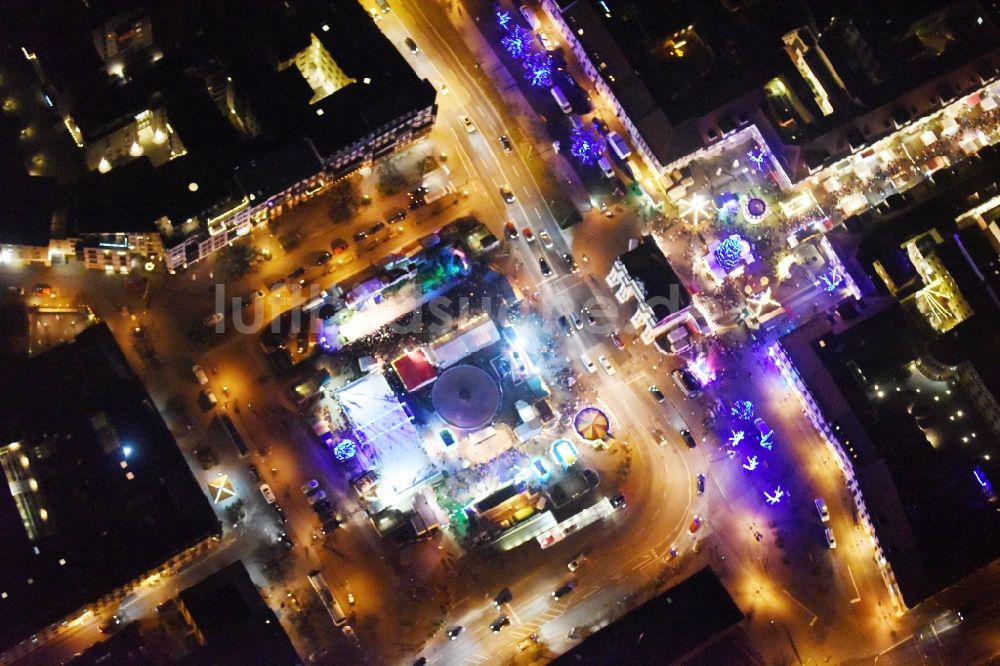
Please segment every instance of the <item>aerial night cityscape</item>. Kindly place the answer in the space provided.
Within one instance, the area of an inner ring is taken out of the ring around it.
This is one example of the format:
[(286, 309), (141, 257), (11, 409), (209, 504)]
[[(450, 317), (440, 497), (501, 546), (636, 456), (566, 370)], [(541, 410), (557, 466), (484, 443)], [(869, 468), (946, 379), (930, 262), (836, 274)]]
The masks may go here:
[(0, 11), (0, 522), (0, 665), (558, 664), (815, 665), (1000, 665), (1000, 0), (5, 0)]

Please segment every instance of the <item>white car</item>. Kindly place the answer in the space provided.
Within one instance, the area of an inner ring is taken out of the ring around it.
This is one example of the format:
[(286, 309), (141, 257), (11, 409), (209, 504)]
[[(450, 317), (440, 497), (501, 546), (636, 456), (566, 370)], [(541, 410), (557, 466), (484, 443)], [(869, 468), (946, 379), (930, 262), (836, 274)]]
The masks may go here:
[(269, 485), (265, 483), (260, 485), (259, 489), (263, 497), (264, 497), (268, 504), (273, 504), (276, 502), (276, 498), (272, 490)]
[(588, 373), (592, 373), (596, 372), (596, 366), (587, 354), (582, 354), (580, 358), (582, 364)]
[(607, 357), (602, 355), (603, 356), (599, 356), (598, 361), (610, 377), (616, 374), (616, 370)]
[(819, 516), (823, 522), (828, 522), (830, 519), (830, 515), (827, 507), (824, 500), (821, 498), (816, 498), (814, 501)]
[(545, 231), (541, 231), (538, 236), (542, 244), (545, 248), (553, 248), (553, 242), (551, 236)]
[(208, 378), (206, 374), (203, 370), (199, 365), (194, 365), (192, 368), (192, 372), (199, 384), (203, 386), (208, 384)]
[(473, 133), (477, 131), (477, 129), (472, 120), (467, 115), (461, 115), (460, 119), (463, 125), (468, 133)]
[(826, 527), (825, 532), (826, 543), (830, 549), (836, 549), (837, 545), (835, 538), (833, 534), (832, 529)]
[(554, 44), (549, 36), (545, 30), (538, 32), (538, 38), (541, 44), (546, 51), (552, 51), (554, 48)]
[(569, 312), (569, 317), (574, 327), (578, 330), (583, 330), (583, 322), (579, 315), (574, 311)]

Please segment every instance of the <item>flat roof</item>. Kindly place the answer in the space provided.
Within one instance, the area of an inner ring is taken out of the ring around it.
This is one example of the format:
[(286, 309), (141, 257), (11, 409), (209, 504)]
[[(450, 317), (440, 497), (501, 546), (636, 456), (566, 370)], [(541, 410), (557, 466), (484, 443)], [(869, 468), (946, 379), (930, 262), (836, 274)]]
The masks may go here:
[(665, 664), (676, 662), (692, 651), (742, 621), (744, 616), (713, 571), (706, 567), (597, 632), (551, 662), (559, 666), (567, 666), (573, 664), (603, 664), (622, 663), (623, 659), (633, 663)]
[(206, 643), (179, 662), (183, 664), (244, 664), (261, 663), (291, 666), (302, 662), (274, 612), (267, 606), (242, 561), (237, 560), (179, 594), (179, 599), (190, 614), (194, 624), (204, 637)]
[(5, 243), (44, 247), (48, 246), (55, 206), (56, 183), (50, 179), (29, 176), (18, 149), (21, 128), (16, 116), (3, 112), (0, 116), (0, 180), (4, 185), (3, 201), (0, 207), (0, 245)]
[(30, 359), (8, 382), (20, 389), (8, 392), (0, 407), (0, 465), (8, 483), (0, 484), (0, 541), (5, 545), (0, 580), (0, 649), (6, 648), (164, 563), (175, 555), (221, 531), (221, 525), (170, 432), (138, 377), (134, 374), (105, 323), (83, 329), (74, 340)]
[[(950, 427), (956, 401), (964, 399), (964, 387), (926, 376), (913, 362), (925, 356), (934, 336), (922, 322), (909, 316), (903, 306), (893, 303), (887, 307), (871, 307), (860, 320), (833, 324), (821, 316), (779, 340), (853, 463), (860, 488), (877, 533), (908, 607), (913, 606), (1000, 556), (1000, 516), (985, 500), (972, 472), (978, 464), (993, 478), (999, 478), (995, 463), (983, 461), (958, 439), (962, 432)], [(964, 415), (973, 429), (974, 414)]]
[(403, 383), (404, 388), (408, 391), (413, 391), (433, 381), (438, 376), (435, 368), (430, 362), (422, 349), (417, 349), (405, 353), (392, 361), (391, 365)]

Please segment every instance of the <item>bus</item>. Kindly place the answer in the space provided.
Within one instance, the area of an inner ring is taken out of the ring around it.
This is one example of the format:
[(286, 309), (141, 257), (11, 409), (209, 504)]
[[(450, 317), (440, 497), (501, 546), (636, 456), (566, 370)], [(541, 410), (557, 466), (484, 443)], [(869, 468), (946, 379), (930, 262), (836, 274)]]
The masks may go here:
[(250, 452), (244, 440), (236, 428), (228, 414), (221, 414), (219, 418), (228, 434), (236, 447), (240, 458), (245, 458)]
[(339, 627), (345, 625), (347, 621), (347, 617), (339, 604), (332, 594), (327, 583), (319, 570), (313, 570), (307, 575), (310, 583), (320, 598), (324, 606), (330, 615), (334, 625)]

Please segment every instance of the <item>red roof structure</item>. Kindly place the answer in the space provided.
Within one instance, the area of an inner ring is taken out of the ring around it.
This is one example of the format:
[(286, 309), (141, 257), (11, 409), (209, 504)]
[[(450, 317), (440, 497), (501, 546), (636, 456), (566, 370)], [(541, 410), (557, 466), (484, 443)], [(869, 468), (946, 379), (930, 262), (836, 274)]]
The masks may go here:
[(407, 391), (414, 391), (428, 384), (437, 378), (437, 370), (430, 362), (422, 349), (417, 349), (406, 353), (392, 361), (391, 365), (403, 383)]

